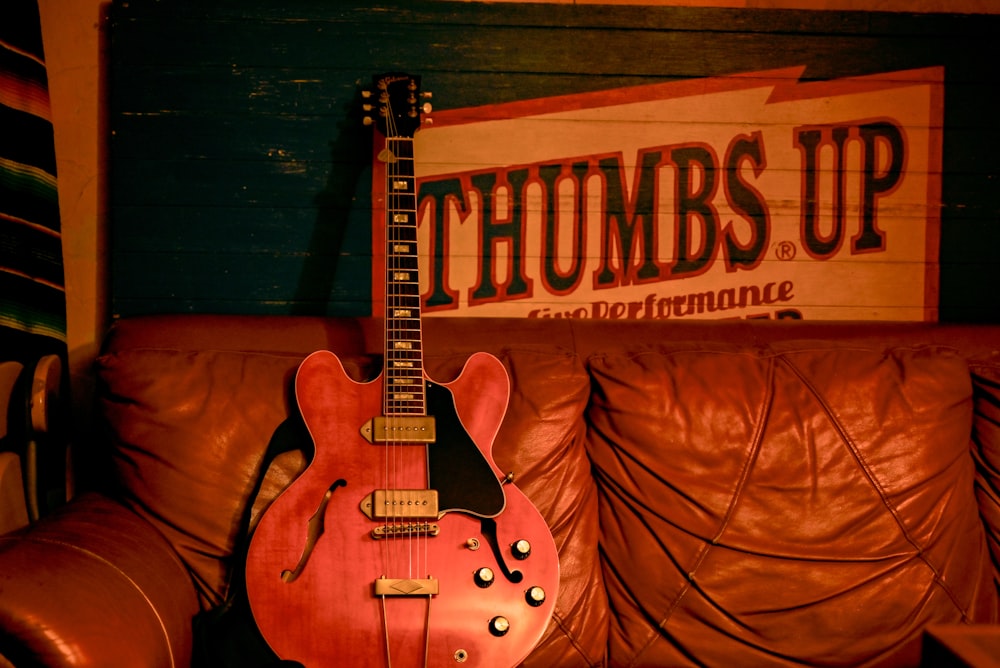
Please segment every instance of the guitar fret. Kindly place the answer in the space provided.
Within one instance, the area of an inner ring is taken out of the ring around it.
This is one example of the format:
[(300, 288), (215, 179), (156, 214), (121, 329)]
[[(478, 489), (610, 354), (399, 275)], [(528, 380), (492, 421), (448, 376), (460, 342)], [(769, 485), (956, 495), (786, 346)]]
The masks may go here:
[(388, 347), (386, 359), (397, 359), (417, 362), (421, 362), (421, 353), (419, 345), (415, 348), (411, 346), (410, 348), (400, 348)]
[(386, 312), (386, 317), (390, 325), (398, 324), (399, 325), (419, 329), (420, 325), (420, 312), (416, 305), (408, 306), (405, 302), (401, 302), (389, 305)]
[(403, 370), (390, 368), (387, 373), (389, 378), (392, 383), (403, 385), (420, 385), (423, 379), (421, 373), (412, 369)]
[[(407, 328), (393, 326), (389, 330), (389, 341), (408, 341), (414, 344), (419, 344), (420, 340), (420, 332), (419, 327)], [(418, 345), (412, 347), (420, 347)]]
[(405, 408), (417, 408), (423, 401), (423, 394), (400, 392), (394, 392), (390, 391), (388, 394), (391, 408), (398, 410)]
[(416, 268), (419, 264), (417, 256), (409, 253), (395, 253), (390, 250), (387, 255), (387, 261), (391, 267), (404, 267)]
[(413, 341), (420, 341), (420, 333), (419, 324), (415, 325), (408, 325), (400, 323), (393, 323), (388, 327), (389, 333), (389, 340), (407, 339)]
[(386, 416), (390, 417), (394, 415), (419, 415), (423, 414), (420, 402), (411, 402), (407, 405), (392, 406), (386, 407)]

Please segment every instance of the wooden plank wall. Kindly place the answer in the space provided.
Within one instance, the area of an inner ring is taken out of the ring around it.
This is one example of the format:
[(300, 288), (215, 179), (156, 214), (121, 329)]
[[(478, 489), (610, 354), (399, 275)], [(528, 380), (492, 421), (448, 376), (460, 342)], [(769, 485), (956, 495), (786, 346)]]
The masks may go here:
[(360, 89), (375, 73), (399, 70), (420, 73), (440, 109), (487, 105), (549, 96), (804, 65), (807, 81), (944, 65), (946, 73), (939, 319), (949, 321), (1000, 321), (996, 252), (1000, 239), (997, 167), (1000, 138), (992, 107), (998, 87), (996, 34), (1000, 34), (998, 16), (744, 9), (424, 2), (330, 3), (325, 0), (115, 1), (111, 13), (110, 128), (112, 310), (116, 316), (161, 312), (363, 315), (371, 312), (371, 137), (361, 126)]

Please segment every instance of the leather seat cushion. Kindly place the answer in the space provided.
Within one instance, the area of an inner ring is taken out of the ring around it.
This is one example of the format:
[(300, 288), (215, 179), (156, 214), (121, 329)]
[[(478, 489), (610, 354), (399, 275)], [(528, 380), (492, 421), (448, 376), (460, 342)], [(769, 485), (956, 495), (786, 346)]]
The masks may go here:
[[(204, 608), (212, 608), (224, 598), (234, 555), (251, 510), (248, 506), (262, 472), (267, 445), (294, 411), (291, 384), (302, 355), (276, 353), (136, 348), (107, 353), (98, 359), (102, 409), (110, 431), (110, 455), (120, 491), (130, 507), (155, 525), (173, 545), (192, 574)], [(608, 610), (597, 553), (597, 495), (584, 445), (584, 412), (591, 384), (581, 361), (572, 353), (524, 348), (498, 352), (513, 382), (509, 406), (494, 448), (494, 458), (502, 470), (516, 473), (515, 481), (550, 523), (560, 553), (561, 585), (554, 620), (536, 653), (538, 665), (560, 664), (565, 657), (595, 663), (603, 657), (607, 634)], [(258, 513), (303, 467), (303, 456), (277, 462), (266, 475), (254, 512)], [(460, 370), (466, 354), (442, 354), (427, 358), (428, 373), (444, 383)], [(363, 378), (372, 368), (372, 358), (358, 357), (344, 360), (354, 378)]]
[[(1000, 364), (974, 364), (972, 370), (974, 407), (973, 426), (973, 453), (977, 466), (977, 482), (976, 491), (982, 518), (996, 569), (1000, 569)], [(996, 580), (1000, 583), (1000, 571)]]
[(588, 414), (591, 431), (588, 443), (599, 486), (602, 558), (613, 616), (609, 648), (611, 665), (693, 665), (691, 656), (708, 665), (800, 665), (837, 657), (845, 666), (883, 663), (918, 663), (920, 629), (928, 622), (994, 622), (997, 616), (992, 568), (974, 492), (974, 465), (968, 454), (973, 402), (969, 370), (963, 359), (937, 348), (865, 349), (784, 345), (781, 352), (734, 347), (696, 352), (678, 344), (641, 353), (598, 356), (589, 360), (595, 386)]

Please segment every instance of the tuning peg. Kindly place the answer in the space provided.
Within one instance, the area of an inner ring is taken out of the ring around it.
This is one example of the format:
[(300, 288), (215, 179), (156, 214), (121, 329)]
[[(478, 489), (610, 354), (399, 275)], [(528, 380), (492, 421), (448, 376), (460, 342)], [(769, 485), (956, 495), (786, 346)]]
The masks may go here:
[(433, 97), (433, 93), (430, 91), (425, 91), (420, 93), (420, 96), (425, 99), (430, 99)]
[(363, 125), (368, 126), (372, 125), (374, 121), (373, 120), (371, 116), (363, 116), (362, 121)]
[(426, 102), (421, 106), (421, 109), (422, 113), (427, 114), (431, 113), (433, 109), (433, 108), (431, 104), (432, 103)]
[(366, 89), (362, 89), (361, 94), (362, 98), (367, 99), (371, 98), (373, 94), (371, 90)]

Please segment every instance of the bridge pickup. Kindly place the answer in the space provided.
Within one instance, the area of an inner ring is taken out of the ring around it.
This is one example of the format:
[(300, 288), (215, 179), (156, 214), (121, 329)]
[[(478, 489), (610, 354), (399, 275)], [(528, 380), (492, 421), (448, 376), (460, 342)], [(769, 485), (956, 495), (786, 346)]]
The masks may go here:
[(431, 519), (438, 519), (439, 515), (438, 495), (436, 490), (419, 489), (417, 490), (376, 490), (363, 498), (360, 505), (361, 510), (370, 520)]
[(371, 531), (372, 538), (379, 539), (398, 537), (404, 537), (425, 536), (432, 537), (437, 536), (440, 532), (440, 527), (437, 523), (418, 522), (420, 523), (409, 522), (407, 523), (401, 523), (385, 524), (377, 526)]
[(370, 419), (361, 426), (361, 435), (371, 444), (420, 443), (433, 443), (436, 439), (435, 421), (433, 416), (414, 416), (404, 417), (400, 416), (388, 417), (381, 416)]
[(433, 596), (439, 593), (439, 584), (437, 580), (432, 578), (420, 579), (392, 579), (384, 577), (374, 580), (374, 596)]

